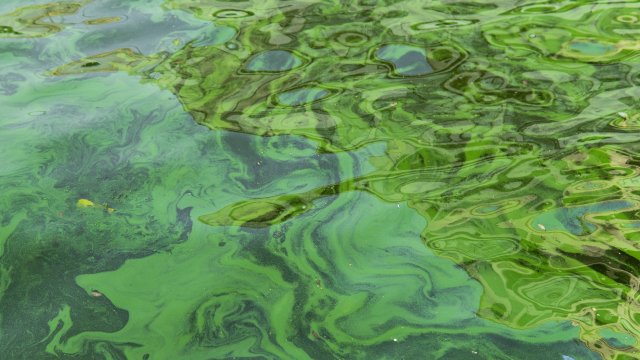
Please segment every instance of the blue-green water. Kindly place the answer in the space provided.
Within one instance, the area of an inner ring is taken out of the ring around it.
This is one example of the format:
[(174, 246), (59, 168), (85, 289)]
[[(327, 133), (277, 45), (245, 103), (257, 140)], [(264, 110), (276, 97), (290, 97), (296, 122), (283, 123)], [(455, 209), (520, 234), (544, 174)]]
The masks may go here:
[(638, 357), (639, 160), (638, 139), (640, 1), (463, 2), (459, 1), (222, 1), (190, 0), (44, 2), (11, 0), (0, 3), (0, 189), (0, 358), (5, 359), (361, 359), (633, 359)]

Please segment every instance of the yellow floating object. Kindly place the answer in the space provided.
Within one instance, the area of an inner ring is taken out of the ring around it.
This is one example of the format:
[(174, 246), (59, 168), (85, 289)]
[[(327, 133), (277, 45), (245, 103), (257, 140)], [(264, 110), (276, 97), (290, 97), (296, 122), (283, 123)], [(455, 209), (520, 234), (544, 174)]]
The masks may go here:
[(82, 198), (78, 200), (76, 204), (79, 207), (95, 207), (95, 203), (87, 199), (84, 199)]
[(77, 207), (84, 208), (101, 208), (105, 210), (110, 214), (115, 212), (116, 210), (112, 208), (105, 204), (103, 205), (98, 205), (96, 204), (92, 201), (87, 199), (81, 198), (76, 203)]

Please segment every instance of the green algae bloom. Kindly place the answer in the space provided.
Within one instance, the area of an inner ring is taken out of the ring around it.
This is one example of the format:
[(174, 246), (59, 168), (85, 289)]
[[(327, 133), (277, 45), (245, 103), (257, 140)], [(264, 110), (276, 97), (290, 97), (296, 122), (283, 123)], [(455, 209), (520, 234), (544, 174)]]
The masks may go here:
[(108, 0), (26, 5), (13, 0), (0, 6), (0, 84), (4, 113), (0, 123), (2, 210), (0, 236), (0, 350), (11, 358), (196, 359), (239, 358), (300, 359), (634, 359), (640, 357), (640, 144), (637, 131), (640, 127), (640, 3), (633, 1), (320, 1)]

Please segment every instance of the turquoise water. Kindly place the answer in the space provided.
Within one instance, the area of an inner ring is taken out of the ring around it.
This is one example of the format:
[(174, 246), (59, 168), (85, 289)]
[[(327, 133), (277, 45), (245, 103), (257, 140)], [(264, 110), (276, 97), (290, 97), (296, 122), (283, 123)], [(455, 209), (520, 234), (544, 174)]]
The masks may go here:
[(638, 357), (639, 167), (638, 131), (640, 2), (560, 1), (541, 2), (355, 1), (221, 1), (189, 0), (44, 2), (11, 0), (0, 3), (0, 152), (0, 210), (0, 359), (214, 359), (239, 358), (302, 359), (632, 359)]

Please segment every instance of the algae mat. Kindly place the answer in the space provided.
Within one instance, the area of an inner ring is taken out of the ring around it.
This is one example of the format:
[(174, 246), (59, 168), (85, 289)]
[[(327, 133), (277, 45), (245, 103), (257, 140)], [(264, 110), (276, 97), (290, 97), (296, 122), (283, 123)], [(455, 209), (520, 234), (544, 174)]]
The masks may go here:
[(634, 359), (640, 357), (640, 140), (640, 1), (316, 1), (109, 0), (56, 2), (7, 0), (0, 3), (0, 189), (0, 357), (4, 359), (583, 359)]

